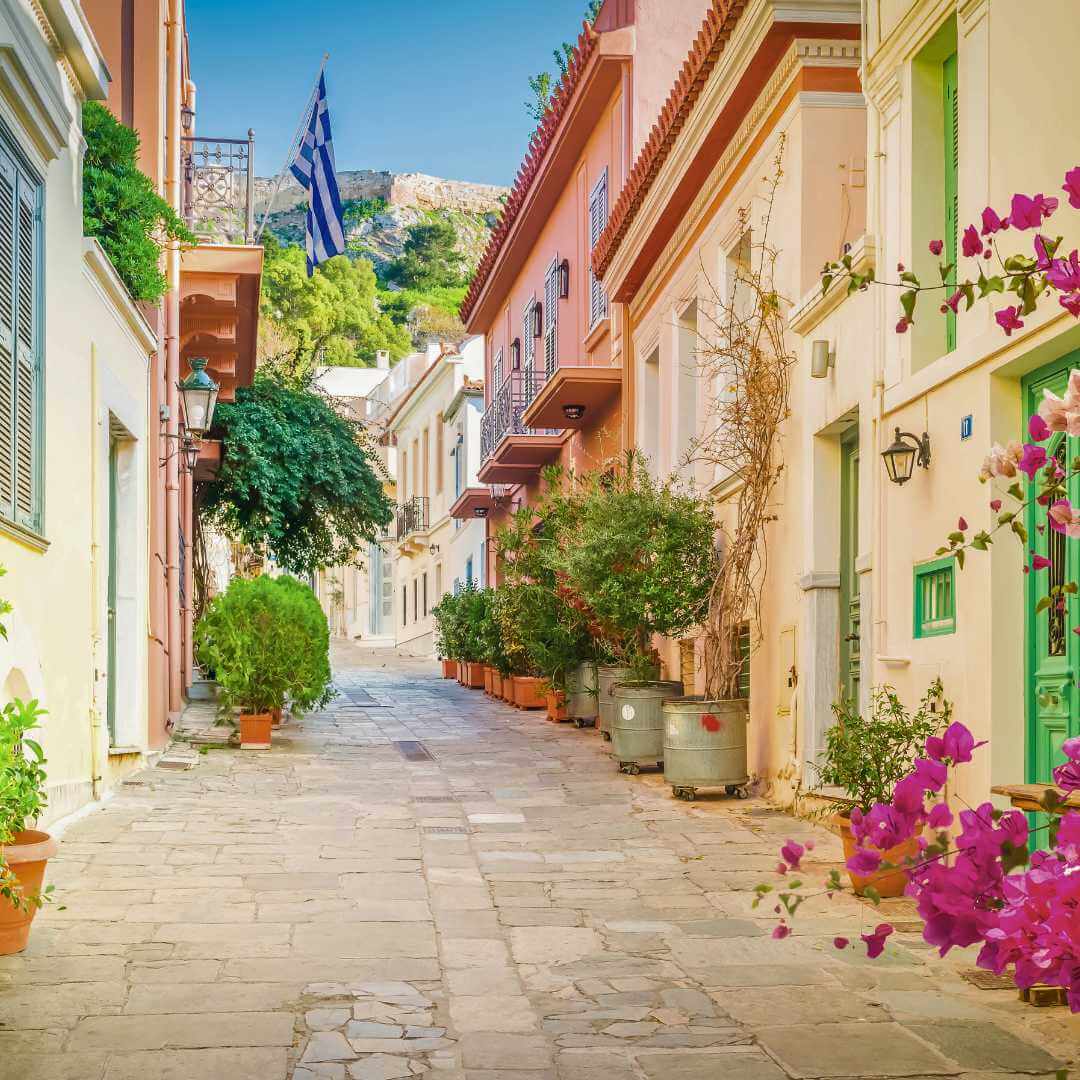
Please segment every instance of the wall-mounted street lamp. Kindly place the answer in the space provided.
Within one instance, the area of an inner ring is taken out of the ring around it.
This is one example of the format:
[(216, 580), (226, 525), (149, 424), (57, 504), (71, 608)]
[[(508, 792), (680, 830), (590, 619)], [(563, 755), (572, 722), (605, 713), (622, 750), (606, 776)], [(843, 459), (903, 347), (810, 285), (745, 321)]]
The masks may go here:
[(542, 303), (538, 301), (533, 304), (532, 311), (532, 334), (534, 338), (538, 338), (542, 337), (543, 331)]
[(197, 466), (200, 448), (199, 441), (189, 433), (185, 433), (180, 445), (181, 451), (183, 455), (185, 467), (189, 473), (194, 474)]
[(562, 405), (562, 410), (567, 420), (576, 421), (582, 419), (586, 407), (581, 404), (568, 404)]
[(181, 108), (181, 120), (183, 129), (185, 133), (190, 133), (193, 126), (195, 115), (194, 109), (188, 104), (184, 103)]
[(925, 431), (921, 438), (911, 433), (903, 432), (897, 426), (893, 444), (881, 454), (890, 480), (899, 485), (906, 483), (911, 477), (916, 464), (925, 469), (929, 467), (931, 456), (929, 435)]
[(811, 364), (811, 377), (818, 379), (827, 377), (830, 369), (835, 368), (836, 355), (835, 348), (832, 348), (828, 340), (816, 340), (812, 343)]
[(189, 360), (190, 373), (178, 386), (183, 405), (185, 424), (188, 432), (200, 439), (210, 429), (220, 388), (205, 371), (208, 363), (207, 358), (195, 357)]
[(569, 298), (570, 282), (570, 265), (568, 259), (564, 258), (558, 267), (558, 299), (565, 300)]
[(474, 515), (476, 518), (483, 519), (488, 517), (489, 512), (489, 508), (480, 506), (474, 508)]
[(510, 346), (511, 356), (511, 370), (515, 371), (520, 370), (521, 364), (521, 343), (520, 338), (514, 338)]
[(439, 553), (440, 549), (439, 545), (433, 544), (429, 546), (429, 555), (433, 557)]

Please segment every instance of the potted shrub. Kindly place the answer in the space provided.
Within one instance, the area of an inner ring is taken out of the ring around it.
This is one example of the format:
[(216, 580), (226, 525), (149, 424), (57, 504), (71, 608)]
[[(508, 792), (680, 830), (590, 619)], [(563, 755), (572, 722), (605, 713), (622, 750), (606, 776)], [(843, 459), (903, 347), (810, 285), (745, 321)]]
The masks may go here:
[[(945, 698), (941, 681), (937, 679), (927, 690), (914, 713), (907, 710), (891, 686), (873, 687), (868, 714), (862, 715), (855, 704), (844, 701), (833, 704), (835, 723), (825, 732), (825, 747), (817, 767), (820, 787), (838, 787), (843, 793), (839, 810), (831, 815), (831, 821), (842, 837), (846, 862), (859, 848), (851, 830), (850, 817), (855, 808), (865, 815), (877, 804), (890, 804), (897, 782), (907, 776), (929, 737), (938, 734), (950, 721), (952, 706)], [(919, 843), (917, 835), (894, 847), (881, 849), (883, 866), (867, 878), (848, 871), (854, 888), (860, 896), (870, 886), (882, 897), (902, 896), (907, 880), (902, 867), (919, 853)]]
[(22, 951), (28, 942), (32, 920), (53, 889), (43, 886), (47, 860), (57, 852), (57, 841), (47, 833), (31, 828), (47, 806), (45, 760), (41, 746), (27, 734), (37, 727), (42, 711), (35, 701), (24, 702), (17, 698), (0, 709), (0, 956)]
[[(627, 706), (636, 724), (651, 716), (655, 723), (655, 754), (643, 749), (634, 759), (658, 761), (662, 758), (659, 700), (683, 694), (681, 684), (659, 681), (659, 663), (652, 643), (657, 636), (678, 637), (703, 620), (716, 567), (715, 527), (710, 504), (682, 487), (676, 479), (655, 480), (638, 454), (629, 453), (617, 474), (582, 487), (573, 530), (558, 546), (557, 562), (564, 598), (584, 615), (617, 660), (598, 669), (600, 728), (609, 733)], [(620, 684), (632, 682), (635, 704), (620, 699)]]
[(460, 658), (465, 670), (463, 684), (471, 689), (482, 689), (485, 683), (483, 656), (486, 624), (490, 617), (490, 602), (489, 591), (470, 585), (458, 594), (457, 616), (460, 638)]
[(221, 688), (220, 699), (223, 710), (239, 712), (240, 744), (244, 749), (269, 749), (274, 709), (282, 709), (291, 695), (296, 709), (310, 708), (329, 698), (329, 667), (325, 615), (319, 627), (308, 600), (311, 590), (302, 585), (262, 576), (252, 579), (234, 578), (225, 592), (213, 600), (195, 632), (200, 649), (210, 652)]
[(495, 592), (493, 614), (499, 630), (507, 671), (503, 679), (503, 698), (519, 708), (534, 709), (546, 707), (545, 682), (530, 656), (523, 629), (526, 622), (525, 608), (529, 601), (528, 591), (524, 586), (503, 582)]
[(461, 633), (458, 615), (460, 610), (459, 595), (447, 592), (432, 609), (435, 628), (435, 645), (437, 653), (442, 657), (442, 672), (444, 678), (460, 678), (458, 658), (461, 652)]

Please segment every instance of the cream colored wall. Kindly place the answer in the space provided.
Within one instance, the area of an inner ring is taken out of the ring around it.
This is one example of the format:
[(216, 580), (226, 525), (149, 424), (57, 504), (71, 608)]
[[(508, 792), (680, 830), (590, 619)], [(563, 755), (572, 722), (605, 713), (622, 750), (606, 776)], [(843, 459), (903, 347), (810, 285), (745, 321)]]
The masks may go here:
[(13, 606), (6, 640), (0, 640), (0, 692), (4, 698), (34, 696), (47, 711), (39, 735), (48, 760), (49, 822), (84, 805), (138, 761), (138, 755), (109, 758), (105, 718), (105, 633), (108, 425), (111, 412), (133, 436), (125, 471), (124, 496), (131, 511), (123, 590), (122, 732), (132, 747), (146, 746), (147, 456), (147, 360), (153, 336), (109, 269), (95, 264), (93, 248), (85, 252), (82, 234), (80, 103), (29, 13), (4, 2), (0, 7), (0, 39), (14, 41), (13, 54), (31, 73), (61, 135), (52, 148), (42, 134), (48, 126), (25, 98), (0, 97), (0, 117), (34, 169), (43, 177), (43, 477), (44, 516), (41, 538), (21, 537), (0, 525), (0, 561), (7, 569), (0, 592)]

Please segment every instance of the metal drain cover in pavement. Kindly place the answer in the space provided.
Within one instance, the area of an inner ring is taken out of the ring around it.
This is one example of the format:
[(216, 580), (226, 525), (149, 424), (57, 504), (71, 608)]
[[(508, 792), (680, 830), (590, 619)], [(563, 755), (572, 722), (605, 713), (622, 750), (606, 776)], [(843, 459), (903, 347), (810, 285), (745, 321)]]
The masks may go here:
[(425, 834), (448, 835), (468, 835), (468, 828), (461, 826), (428, 826), (423, 830)]
[(392, 744), (407, 761), (416, 761), (435, 760), (432, 756), (423, 745), (423, 744), (417, 741), (396, 741)]
[(958, 973), (967, 981), (978, 988), (985, 990), (1008, 989), (1016, 989), (1013, 979), (1006, 975), (997, 975), (992, 972), (977, 969), (962, 970)]

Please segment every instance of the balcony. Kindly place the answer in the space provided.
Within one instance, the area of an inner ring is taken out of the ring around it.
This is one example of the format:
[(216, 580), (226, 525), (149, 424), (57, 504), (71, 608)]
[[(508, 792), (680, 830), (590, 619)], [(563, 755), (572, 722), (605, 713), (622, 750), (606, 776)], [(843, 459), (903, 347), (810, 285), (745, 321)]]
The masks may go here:
[(419, 553), (426, 545), (426, 537), (429, 527), (429, 501), (427, 497), (414, 496), (396, 508), (396, 538), (401, 554), (410, 556)]
[(477, 477), (484, 484), (506, 483), (513, 484), (526, 482), (534, 477), (541, 467), (556, 458), (567, 436), (561, 427), (532, 427), (524, 422), (524, 412), (536, 396), (544, 378), (540, 371), (526, 367), (523, 371), (512, 372), (498, 389), (482, 419), (481, 430), (481, 464)]
[(556, 360), (549, 368), (545, 368), (532, 383), (531, 392), (522, 415), (523, 423), (540, 428), (560, 427), (574, 429), (594, 424), (598, 416), (622, 390), (622, 368), (605, 365), (563, 365)]
[[(197, 245), (185, 245), (181, 253), (180, 314), (181, 372), (186, 372), (190, 357), (206, 357), (209, 375), (220, 385), (220, 401), (233, 401), (237, 387), (250, 385), (255, 370), (262, 248), (254, 245), (254, 136), (250, 130), (246, 139), (209, 139), (186, 135), (181, 141), (182, 219), (198, 239)], [(212, 471), (218, 464), (207, 456), (204, 467)]]

